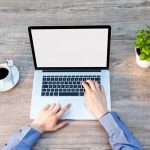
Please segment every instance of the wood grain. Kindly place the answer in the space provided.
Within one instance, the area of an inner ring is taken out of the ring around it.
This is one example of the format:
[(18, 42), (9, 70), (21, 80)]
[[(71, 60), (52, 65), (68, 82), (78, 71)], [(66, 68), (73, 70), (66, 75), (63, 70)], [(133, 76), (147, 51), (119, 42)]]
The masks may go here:
[[(13, 89), (4, 93), (0, 93), (0, 148), (7, 141), (9, 137), (23, 125), (31, 122), (29, 119), (30, 104), (31, 98), (34, 68), (32, 60), (31, 50), (28, 36), (27, 27), (31, 25), (83, 25), (110, 24), (112, 27), (112, 36), (110, 62), (111, 84), (112, 106), (112, 110), (117, 112), (121, 117), (129, 128), (144, 146), (146, 150), (150, 149), (150, 98), (150, 69), (142, 69), (136, 65), (133, 44), (135, 37), (135, 31), (149, 24), (150, 26), (150, 0), (112, 0), (64, 0), (60, 1), (52, 0), (12, 0), (0, 0), (0, 63), (5, 61), (8, 58), (13, 59), (15, 64), (19, 69), (21, 75), (18, 85)], [(110, 150), (111, 148), (108, 142), (108, 136), (100, 124), (96, 121), (71, 121), (69, 126), (55, 133), (50, 134), (48, 133), (43, 135), (33, 149), (36, 150), (65, 150), (69, 149), (94, 150)]]

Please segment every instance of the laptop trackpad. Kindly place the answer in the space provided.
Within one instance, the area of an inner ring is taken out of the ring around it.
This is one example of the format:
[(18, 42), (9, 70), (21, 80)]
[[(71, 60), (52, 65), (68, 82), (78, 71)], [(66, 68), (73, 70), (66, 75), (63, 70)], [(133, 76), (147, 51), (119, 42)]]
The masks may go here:
[[(58, 97), (37, 97), (37, 99), (38, 103), (34, 104), (32, 104), (31, 105), (31, 113), (30, 117), (31, 119), (35, 118), (38, 113), (45, 105), (55, 103), (60, 103), (62, 107), (64, 107), (68, 104), (71, 103), (72, 106), (71, 107), (61, 118), (61, 119), (65, 119), (82, 120), (94, 120), (96, 119), (87, 109), (84, 103), (83, 97), (78, 97), (80, 96), (74, 97), (76, 96), (72, 97), (71, 96), (63, 97), (65, 96), (61, 97), (60, 96)], [(35, 107), (32, 108), (32, 106), (33, 106)], [(32, 101), (34, 103), (35, 101), (34, 102)]]

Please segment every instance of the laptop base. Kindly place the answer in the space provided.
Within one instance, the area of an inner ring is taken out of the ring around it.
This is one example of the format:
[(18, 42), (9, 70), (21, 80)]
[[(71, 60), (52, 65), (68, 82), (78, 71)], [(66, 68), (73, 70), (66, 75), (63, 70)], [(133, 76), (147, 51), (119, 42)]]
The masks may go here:
[(109, 71), (107, 70), (103, 70), (100, 72), (43, 72), (40, 70), (36, 70), (34, 74), (33, 90), (32, 94), (31, 107), (30, 114), (30, 118), (33, 119), (37, 116), (38, 113), (45, 105), (55, 103), (60, 103), (62, 107), (64, 107), (69, 103), (71, 103), (72, 106), (71, 106), (70, 110), (69, 110), (63, 115), (61, 119), (81, 120), (96, 120), (96, 119), (87, 109), (84, 103), (84, 97), (82, 96), (41, 96), (42, 79), (44, 75), (54, 75), (58, 74), (63, 75), (82, 75), (80, 74), (87, 75), (100, 75), (101, 77), (101, 83), (104, 87), (106, 93), (107, 101), (107, 106), (109, 111), (111, 111), (110, 89), (110, 78)]

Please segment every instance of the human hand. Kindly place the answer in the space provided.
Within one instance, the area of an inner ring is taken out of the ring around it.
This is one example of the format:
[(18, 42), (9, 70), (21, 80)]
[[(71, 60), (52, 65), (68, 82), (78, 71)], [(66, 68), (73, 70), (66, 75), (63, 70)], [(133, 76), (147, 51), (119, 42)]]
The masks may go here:
[(96, 117), (96, 118), (100, 119), (102, 116), (108, 112), (106, 100), (106, 97), (104, 89), (102, 85), (100, 86), (97, 81), (87, 80), (86, 82), (82, 82), (82, 84), (85, 90), (84, 97), (85, 103), (86, 105), (90, 112), (91, 111)]
[(65, 107), (63, 108), (62, 109), (60, 104), (55, 104), (55, 103), (50, 105), (48, 105), (43, 108), (39, 113), (36, 119), (32, 122), (31, 127), (40, 132), (41, 133), (47, 132), (56, 131), (61, 128), (67, 125), (68, 123), (68, 121), (65, 121), (59, 122), (59, 118), (71, 107), (71, 104), (69, 104)]

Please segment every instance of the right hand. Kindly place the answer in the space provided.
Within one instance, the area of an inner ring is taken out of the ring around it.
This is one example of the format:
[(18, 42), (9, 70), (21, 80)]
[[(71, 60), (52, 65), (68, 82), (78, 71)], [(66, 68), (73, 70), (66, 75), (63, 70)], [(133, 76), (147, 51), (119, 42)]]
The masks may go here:
[(95, 115), (97, 119), (99, 119), (108, 112), (106, 100), (106, 97), (104, 89), (102, 85), (100, 86), (97, 81), (87, 80), (86, 82), (82, 82), (82, 84), (85, 90), (84, 97), (85, 103), (90, 112), (91, 112)]

